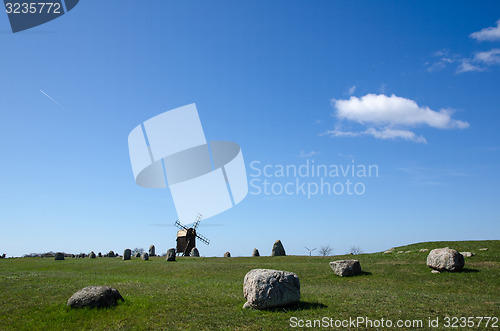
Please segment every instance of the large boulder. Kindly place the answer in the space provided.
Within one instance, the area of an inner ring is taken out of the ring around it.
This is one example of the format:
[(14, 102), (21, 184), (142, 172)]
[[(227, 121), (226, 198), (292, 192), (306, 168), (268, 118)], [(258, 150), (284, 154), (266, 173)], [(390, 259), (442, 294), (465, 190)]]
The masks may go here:
[(230, 251), (229, 253), (228, 251), (224, 253), (224, 257), (231, 257)]
[(105, 286), (88, 286), (78, 291), (71, 296), (66, 304), (72, 308), (82, 308), (86, 307), (97, 308), (104, 308), (116, 305), (119, 300), (124, 301), (123, 297), (120, 294), (116, 289)]
[(254, 248), (252, 255), (252, 257), (259, 257), (260, 255), (260, 254), (257, 248)]
[(131, 250), (129, 249), (125, 249), (123, 255), (123, 260), (130, 260), (131, 258)]
[(200, 255), (198, 249), (195, 247), (193, 247), (190, 253), (190, 256), (195, 257), (200, 257)]
[(106, 255), (109, 257), (115, 257), (115, 253), (112, 251), (111, 251)]
[(176, 249), (174, 248), (172, 248), (167, 250), (166, 261), (175, 261), (176, 259)]
[(154, 257), (152, 256), (156, 256), (155, 251), (155, 247), (154, 245), (150, 245), (149, 250), (149, 256)]
[(143, 255), (141, 256), (142, 260), (149, 260), (149, 256), (148, 253), (145, 252), (141, 254)]
[(361, 273), (361, 268), (360, 264), (358, 260), (337, 260), (339, 261), (334, 261), (329, 263), (334, 273), (339, 276), (344, 277), (349, 276), (353, 276), (357, 275)]
[(64, 260), (65, 258), (64, 259), (64, 254), (61, 252), (57, 252), (55, 255), (55, 260)]
[(277, 240), (273, 245), (271, 256), (286, 256), (285, 250), (280, 240)]
[(243, 293), (247, 301), (242, 308), (265, 309), (275, 307), (282, 306), (298, 302), (300, 299), (300, 282), (298, 277), (295, 273), (269, 269), (253, 269), (244, 276)]
[(89, 253), (89, 258), (93, 258), (91, 259), (96, 258), (96, 255), (92, 250), (90, 254)]
[(427, 266), (435, 270), (442, 271), (448, 271), (452, 272), (459, 271), (464, 267), (465, 261), (463, 255), (457, 251), (447, 247), (445, 248), (433, 249), (429, 254), (427, 258)]

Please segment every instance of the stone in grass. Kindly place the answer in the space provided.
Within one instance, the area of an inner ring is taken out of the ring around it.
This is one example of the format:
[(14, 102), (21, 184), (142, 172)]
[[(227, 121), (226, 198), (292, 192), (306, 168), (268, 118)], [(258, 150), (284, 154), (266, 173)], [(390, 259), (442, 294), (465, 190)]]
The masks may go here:
[(393, 253), (393, 250), (388, 250), (384, 251), (384, 255), (385, 254)]
[(224, 257), (231, 257), (230, 251), (229, 253), (228, 251), (224, 253)]
[(190, 253), (190, 256), (193, 257), (200, 257), (199, 250), (195, 247), (193, 247)]
[(106, 255), (109, 257), (115, 257), (115, 253), (112, 251), (111, 251)]
[(280, 240), (277, 240), (273, 245), (271, 256), (286, 256), (286, 253), (284, 248)]
[(470, 252), (460, 252), (460, 254), (461, 254), (465, 257), (471, 257), (475, 255), (474, 253)]
[(55, 255), (55, 260), (64, 260), (65, 258), (64, 259), (64, 254), (61, 252), (57, 252)]
[(427, 252), (430, 250), (428, 249), (420, 249), (419, 252)]
[(265, 309), (275, 307), (283, 306), (295, 303), (300, 300), (300, 282), (298, 276), (294, 273), (286, 271), (267, 269), (253, 269), (246, 274), (244, 278), (243, 292), (246, 302), (242, 308)]
[(166, 261), (175, 261), (176, 259), (176, 249), (174, 248), (170, 248), (172, 249), (168, 249), (167, 252)]
[(144, 259), (145, 261), (149, 260), (149, 254), (145, 252), (144, 252), (141, 257), (143, 261)]
[(135, 257), (139, 258), (140, 256), (141, 258), (141, 253), (139, 252), (138, 251), (135, 255)]
[(96, 255), (92, 250), (90, 254), (89, 253), (89, 258), (93, 258), (92, 259), (96, 258)]
[(154, 245), (150, 245), (149, 250), (149, 256), (154, 257), (152, 256), (156, 256), (155, 251), (155, 247)]
[(440, 273), (440, 271), (436, 270), (432, 269), (434, 270), (431, 270), (431, 273), (438, 274), (436, 273)]
[(123, 255), (122, 259), (125, 260), (130, 260), (131, 258), (131, 250), (129, 249), (125, 249)]
[(465, 264), (464, 256), (457, 251), (447, 247), (445, 248), (433, 249), (429, 254), (427, 258), (427, 266), (435, 270), (441, 271), (445, 271), (456, 272), (461, 270)]
[(78, 291), (71, 296), (66, 304), (72, 308), (83, 308), (87, 307), (94, 308), (104, 308), (116, 305), (120, 300), (124, 301), (123, 297), (120, 294), (116, 289), (105, 286), (88, 286)]
[(487, 248), (481, 248), (478, 250), (482, 251), (486, 251), (489, 249)]
[(100, 251), (98, 254), (98, 257), (102, 257), (102, 253)]
[(358, 260), (337, 260), (339, 261), (334, 261), (329, 263), (334, 273), (339, 276), (344, 277), (349, 276), (353, 276), (357, 275), (361, 273), (361, 268), (360, 264)]
[(254, 248), (252, 255), (252, 257), (259, 257), (260, 255), (260, 254), (257, 248)]

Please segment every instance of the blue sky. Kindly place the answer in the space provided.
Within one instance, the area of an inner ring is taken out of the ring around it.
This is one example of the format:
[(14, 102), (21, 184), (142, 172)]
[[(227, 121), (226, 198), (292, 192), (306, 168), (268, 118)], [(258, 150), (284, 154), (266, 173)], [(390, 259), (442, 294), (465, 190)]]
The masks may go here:
[[(356, 245), (368, 253), (419, 241), (499, 239), (500, 106), (497, 93), (500, 85), (500, 36), (496, 34), (500, 11), (499, 2), (400, 1), (156, 1), (109, 0), (105, 1), (81, 1), (70, 13), (34, 29), (12, 34), (6, 14), (0, 14), (0, 105), (1, 121), (0, 252), (15, 256), (41, 251), (96, 252), (155, 245), (160, 253), (175, 245), (176, 211), (168, 190), (143, 189), (134, 183), (126, 138), (134, 126), (162, 112), (196, 102), (207, 140), (232, 140), (241, 146), (250, 180), (252, 162), (300, 166), (308, 161), (328, 165), (378, 165), (379, 177), (354, 178), (366, 185), (363, 195), (276, 195), (250, 194), (236, 207), (202, 222), (199, 231), (211, 240), (210, 246), (198, 245), (203, 256), (221, 256), (226, 250), (235, 255), (249, 255), (256, 246), (264, 256), (269, 254), (274, 240), (281, 239), (288, 254), (307, 254), (305, 247), (332, 246), (339, 255)], [(270, 178), (283, 184), (296, 178)]]

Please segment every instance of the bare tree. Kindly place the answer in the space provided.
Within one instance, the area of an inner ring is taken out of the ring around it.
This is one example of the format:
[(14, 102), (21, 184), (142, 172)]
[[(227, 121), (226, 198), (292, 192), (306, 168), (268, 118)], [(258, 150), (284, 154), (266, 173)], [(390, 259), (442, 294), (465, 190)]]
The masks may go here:
[(142, 248), (134, 248), (131, 252), (132, 255), (135, 255), (137, 253), (141, 254), (141, 256), (144, 251), (144, 249)]
[(363, 253), (363, 252), (361, 248), (357, 246), (352, 246), (350, 249), (350, 254), (356, 255), (359, 254)]
[(327, 245), (325, 246), (321, 246), (320, 251), (319, 249), (319, 254), (322, 256), (330, 256), (332, 254), (333, 250), (333, 248), (329, 246), (331, 245)]

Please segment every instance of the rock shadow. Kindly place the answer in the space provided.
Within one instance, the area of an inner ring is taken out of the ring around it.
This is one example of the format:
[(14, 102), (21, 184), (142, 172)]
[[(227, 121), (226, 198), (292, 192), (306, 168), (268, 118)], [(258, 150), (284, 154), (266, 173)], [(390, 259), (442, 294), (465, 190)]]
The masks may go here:
[(300, 302), (284, 306), (265, 309), (262, 310), (264, 310), (272, 312), (279, 312), (298, 311), (302, 310), (319, 309), (325, 308), (329, 307), (321, 303), (316, 302), (298, 301)]

